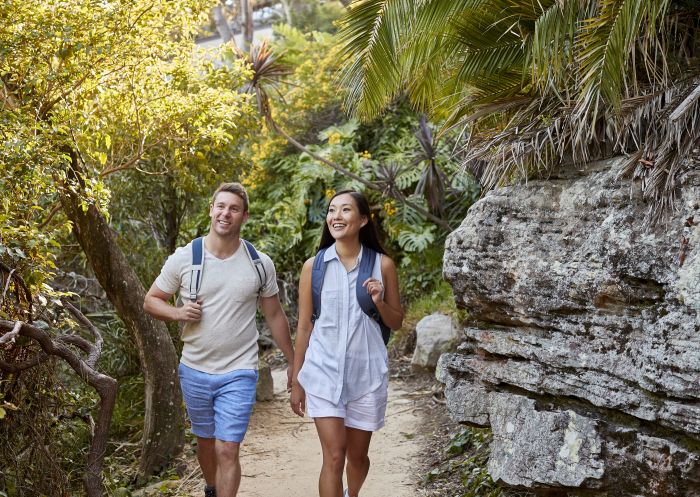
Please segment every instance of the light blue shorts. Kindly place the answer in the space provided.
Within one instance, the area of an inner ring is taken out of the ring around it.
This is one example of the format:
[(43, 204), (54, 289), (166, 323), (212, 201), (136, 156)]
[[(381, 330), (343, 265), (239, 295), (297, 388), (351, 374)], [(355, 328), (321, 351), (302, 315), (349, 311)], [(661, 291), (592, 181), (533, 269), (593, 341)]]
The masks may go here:
[(213, 438), (223, 441), (240, 443), (244, 437), (248, 426), (255, 400), (258, 372), (252, 369), (238, 370), (223, 374), (211, 374), (199, 371), (180, 363), (178, 369), (181, 387), (191, 425), (192, 434), (202, 438)]

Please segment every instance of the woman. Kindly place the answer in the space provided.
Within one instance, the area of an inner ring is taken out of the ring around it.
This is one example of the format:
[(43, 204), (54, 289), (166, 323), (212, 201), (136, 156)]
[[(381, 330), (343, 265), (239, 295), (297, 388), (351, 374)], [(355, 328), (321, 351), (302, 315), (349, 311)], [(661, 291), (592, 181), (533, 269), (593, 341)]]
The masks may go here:
[[(369, 470), (368, 450), (372, 433), (383, 426), (388, 394), (388, 359), (379, 324), (361, 310), (356, 293), (356, 284), (369, 294), (384, 324), (392, 329), (400, 329), (403, 319), (395, 264), (385, 253), (379, 242), (367, 201), (361, 193), (349, 189), (337, 193), (330, 201), (321, 240), (319, 254), (325, 266), (318, 319), (313, 324), (312, 271), (315, 257), (306, 261), (302, 270), (299, 289), (299, 309), (294, 368), (290, 401), (292, 410), (301, 417), (306, 410), (314, 420), (322, 447), (323, 461), (319, 482), (319, 497), (357, 497)], [(357, 281), (361, 259), (368, 248), (376, 252), (375, 263), (370, 277), (363, 281)], [(347, 489), (343, 492), (342, 477), (347, 459)]]

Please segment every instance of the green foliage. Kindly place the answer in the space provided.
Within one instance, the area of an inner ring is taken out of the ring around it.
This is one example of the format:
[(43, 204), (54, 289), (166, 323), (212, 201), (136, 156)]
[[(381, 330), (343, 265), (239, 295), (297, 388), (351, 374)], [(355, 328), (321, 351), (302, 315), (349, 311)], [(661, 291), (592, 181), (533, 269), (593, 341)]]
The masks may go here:
[[(198, 213), (216, 184), (237, 174), (244, 165), (236, 148), (256, 123), (251, 97), (240, 90), (251, 73), (244, 63), (225, 51), (204, 54), (195, 50), (193, 34), (213, 4), (211, 0), (84, 2), (76, 0), (30, 3), (8, 0), (0, 11), (0, 189), (0, 260), (23, 277), (40, 306), (47, 305), (64, 279), (62, 270), (90, 273), (70, 236), (72, 227), (61, 211), (61, 200), (76, 192), (84, 208), (94, 204), (109, 221), (144, 280), (151, 280), (165, 253), (177, 242), (181, 231), (197, 230), (189, 207)], [(78, 492), (89, 432), (83, 420), (95, 403), (95, 396), (68, 374), (58, 376), (56, 362), (50, 361), (43, 366), (12, 376), (13, 382), (3, 383), (9, 376), (1, 375), (2, 394), (18, 407), (15, 412), (0, 404), (6, 415), (0, 421), (4, 441), (18, 449), (0, 453), (0, 489), (12, 495), (72, 495)], [(94, 317), (106, 336), (102, 363), (125, 384), (115, 411), (115, 433), (138, 437), (143, 411), (143, 384), (136, 367), (133, 341), (112, 318)], [(12, 349), (12, 360), (24, 360), (37, 350), (24, 346)], [(3, 303), (2, 317), (22, 318), (6, 299)], [(70, 169), (75, 164), (81, 169), (79, 175)]]
[(488, 473), (486, 468), (490, 450), (491, 435), (488, 431), (465, 427), (457, 431), (444, 449), (443, 459), (439, 465), (427, 473), (424, 484), (438, 480), (459, 478), (461, 485), (460, 493), (455, 497), (504, 497), (527, 496), (527, 493), (507, 490), (502, 488), (495, 484)]
[(293, 27), (303, 32), (323, 32), (334, 33), (337, 29), (335, 22), (345, 13), (345, 9), (340, 1), (302, 0), (292, 0), (291, 18)]
[[(395, 257), (402, 271), (402, 285), (409, 299), (432, 292), (441, 279), (442, 249), (446, 233), (415, 210), (352, 181), (305, 153), (292, 152), (276, 134), (262, 133), (250, 147), (251, 161), (257, 166), (245, 180), (251, 194), (251, 221), (245, 229), (277, 263), (279, 271), (295, 281), (303, 261), (314, 254), (325, 218), (327, 200), (338, 189), (352, 187), (364, 190), (369, 199), (373, 215), (385, 236), (385, 243), (392, 253), (402, 254)], [(368, 181), (381, 182), (389, 178), (415, 204), (428, 210), (424, 196), (414, 194), (424, 177), (423, 147), (418, 137), (419, 120), (408, 107), (400, 105), (375, 122), (363, 124), (333, 113), (341, 101), (331, 85), (337, 69), (335, 63), (337, 54), (333, 48), (333, 38), (327, 35), (304, 35), (291, 27), (278, 27), (279, 39), (273, 50), (283, 54), (291, 74), (278, 83), (276, 90), (284, 99), (273, 96), (271, 107), (276, 120), (294, 136), (308, 136), (313, 129), (319, 130), (307, 141), (309, 150), (338, 164)], [(479, 186), (470, 175), (459, 168), (451, 154), (453, 143), (447, 139), (436, 143), (429, 161), (445, 173), (447, 188), (444, 197), (444, 207), (450, 220), (457, 223), (478, 195)], [(426, 263), (418, 275), (413, 265), (419, 260)], [(329, 110), (332, 121), (328, 122)]]
[[(406, 309), (405, 323), (404, 327), (410, 327), (414, 328), (418, 321), (427, 315), (437, 312), (449, 315), (458, 315), (450, 285), (446, 282), (432, 274), (421, 276), (416, 270), (415, 260), (399, 267), (399, 272), (402, 295), (408, 300), (409, 304)], [(423, 267), (435, 268), (436, 266), (433, 260), (428, 259)], [(429, 257), (435, 254), (425, 254)]]
[(484, 169), (479, 181), (488, 189), (572, 162), (582, 162), (631, 153), (626, 171), (644, 179), (644, 196), (663, 209), (671, 208), (677, 187), (686, 173), (697, 168), (692, 156), (700, 131), (694, 124), (700, 114), (700, 103), (687, 99), (698, 83), (700, 42), (694, 34), (700, 25), (700, 5), (682, 0), (586, 0), (582, 1), (428, 0), (416, 3), (405, 0), (365, 0), (356, 2), (340, 22), (339, 31), (344, 83), (348, 86), (346, 107), (365, 120), (379, 116), (396, 99), (404, 94), (415, 109), (443, 123), (443, 132), (459, 125), (469, 142), (463, 161)]

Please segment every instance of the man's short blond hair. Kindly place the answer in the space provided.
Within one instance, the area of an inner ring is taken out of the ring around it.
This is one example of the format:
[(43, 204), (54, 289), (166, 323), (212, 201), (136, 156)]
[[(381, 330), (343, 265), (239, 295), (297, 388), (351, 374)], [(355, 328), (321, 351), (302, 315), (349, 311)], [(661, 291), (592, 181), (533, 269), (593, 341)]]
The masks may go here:
[(248, 196), (244, 186), (237, 182), (232, 182), (228, 183), (221, 183), (212, 196), (211, 203), (213, 205), (217, 195), (221, 192), (226, 192), (231, 193), (238, 196), (243, 200), (244, 204), (244, 212), (248, 212)]

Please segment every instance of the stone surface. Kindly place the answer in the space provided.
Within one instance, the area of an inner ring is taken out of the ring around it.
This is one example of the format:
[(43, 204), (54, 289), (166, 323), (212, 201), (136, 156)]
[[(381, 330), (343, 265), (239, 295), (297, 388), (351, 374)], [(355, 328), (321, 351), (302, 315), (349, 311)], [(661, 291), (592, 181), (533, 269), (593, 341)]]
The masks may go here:
[(416, 326), (416, 342), (412, 362), (414, 368), (434, 369), (441, 354), (454, 347), (456, 342), (460, 339), (460, 332), (454, 324), (451, 317), (440, 313), (434, 313), (421, 319)]
[(700, 177), (692, 175), (678, 193), (675, 210), (665, 222), (652, 226), (644, 222), (647, 206), (629, 180), (619, 180), (618, 162), (593, 164), (586, 173), (495, 190), (472, 206), (464, 222), (446, 241), (444, 275), (452, 285), (458, 305), (469, 311), (470, 319), (460, 351), (442, 356), (436, 374), (446, 385), (446, 399), (452, 416), (461, 422), (492, 427), (495, 441), (489, 467), (494, 477), (508, 484), (551, 491), (556, 488), (574, 495), (645, 496), (699, 496), (700, 489), (700, 227)]
[(274, 399), (274, 388), (272, 375), (270, 366), (261, 362), (258, 367), (259, 367), (258, 372), (259, 376), (256, 391), (256, 401), (270, 401)]

